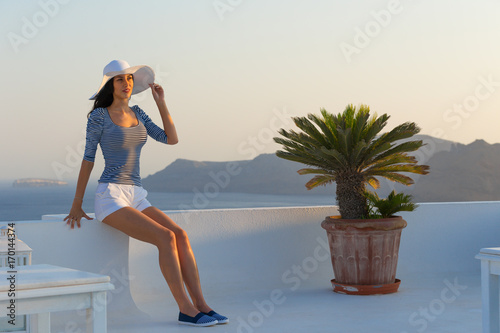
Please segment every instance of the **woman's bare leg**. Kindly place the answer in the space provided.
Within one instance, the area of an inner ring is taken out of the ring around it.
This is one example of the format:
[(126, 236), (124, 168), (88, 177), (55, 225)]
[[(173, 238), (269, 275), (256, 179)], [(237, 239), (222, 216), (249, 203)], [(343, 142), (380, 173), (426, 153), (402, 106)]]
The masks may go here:
[(135, 209), (130, 207), (124, 207), (106, 217), (103, 222), (110, 226), (115, 228), (136, 239), (156, 245), (159, 251), (159, 256), (160, 268), (164, 277), (168, 284), (173, 296), (177, 303), (181, 312), (189, 316), (193, 317), (200, 311), (190, 301), (185, 291), (182, 271), (178, 252), (177, 237), (172, 230), (168, 229), (149, 217)]
[(186, 232), (180, 227), (169, 217), (156, 207), (151, 206), (142, 211), (145, 215), (149, 217), (174, 233), (176, 238), (177, 250), (179, 257), (179, 261), (182, 273), (182, 276), (187, 288), (195, 307), (200, 311), (207, 313), (213, 310), (207, 305), (202, 292), (198, 270), (195, 258)]

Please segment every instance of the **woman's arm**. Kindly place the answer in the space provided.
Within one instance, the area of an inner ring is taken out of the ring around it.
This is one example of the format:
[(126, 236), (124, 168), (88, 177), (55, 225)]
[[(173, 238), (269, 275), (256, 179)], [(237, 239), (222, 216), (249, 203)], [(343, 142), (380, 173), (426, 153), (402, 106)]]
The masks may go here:
[(178, 138), (175, 126), (172, 118), (168, 110), (164, 97), (164, 90), (160, 85), (156, 84), (150, 84), (153, 96), (159, 110), (162, 119), (164, 131), (168, 139), (167, 144), (173, 145), (178, 143)]
[(70, 213), (64, 220), (65, 222), (67, 219), (67, 225), (70, 225), (73, 230), (75, 221), (79, 229), (81, 226), (80, 221), (83, 216), (88, 220), (93, 220), (82, 210), (82, 205), (86, 187), (88, 183), (92, 169), (93, 169), (94, 163), (83, 159), (81, 166), (78, 178), (75, 195)]

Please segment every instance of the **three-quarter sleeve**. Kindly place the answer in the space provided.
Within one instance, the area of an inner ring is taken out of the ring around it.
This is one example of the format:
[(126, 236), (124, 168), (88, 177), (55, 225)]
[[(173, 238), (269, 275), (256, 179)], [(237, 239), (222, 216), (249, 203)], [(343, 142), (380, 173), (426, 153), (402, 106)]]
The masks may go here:
[(86, 143), (84, 155), (83, 159), (90, 162), (94, 162), (95, 158), (96, 150), (101, 138), (103, 127), (104, 121), (104, 117), (103, 110), (100, 108), (93, 110), (90, 115), (88, 119), (86, 131)]
[(166, 134), (164, 130), (155, 124), (149, 117), (141, 108), (136, 105), (133, 107), (142, 121), (147, 130), (147, 134), (155, 140), (166, 144), (168, 139)]

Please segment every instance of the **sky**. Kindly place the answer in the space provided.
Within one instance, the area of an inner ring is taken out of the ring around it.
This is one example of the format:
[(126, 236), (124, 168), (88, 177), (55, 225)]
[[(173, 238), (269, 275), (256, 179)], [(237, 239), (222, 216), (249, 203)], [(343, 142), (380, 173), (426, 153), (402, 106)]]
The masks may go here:
[[(85, 139), (86, 116), (93, 104), (88, 99), (100, 85), (103, 67), (113, 59), (124, 59), (131, 65), (149, 65), (156, 71), (156, 80), (166, 90), (166, 101), (179, 135), (179, 145), (167, 146), (150, 139), (142, 151), (141, 166), (142, 178), (157, 172), (179, 158), (200, 161), (249, 160), (262, 153), (273, 153), (280, 147), (271, 140), (279, 128), (295, 128), (290, 117), (318, 113), (322, 107), (333, 113), (340, 113), (349, 104), (367, 104), (374, 113), (391, 115), (387, 130), (406, 121), (417, 122), (424, 134), (466, 144), (478, 139), (500, 144), (500, 65), (500, 22), (498, 18), (500, 2), (496, 0), (463, 1), (365, 0), (352, 1), (326, 0), (303, 1), (295, 0), (244, 0), (86, 1), (64, 0), (14, 1), (1, 0), (0, 5), (0, 45), (2, 114), (0, 180), (34, 177), (73, 181), (78, 175)], [(158, 125), (162, 122), (149, 90), (132, 97), (130, 105), (138, 104)], [(98, 179), (103, 167), (102, 154), (98, 152), (92, 177)]]

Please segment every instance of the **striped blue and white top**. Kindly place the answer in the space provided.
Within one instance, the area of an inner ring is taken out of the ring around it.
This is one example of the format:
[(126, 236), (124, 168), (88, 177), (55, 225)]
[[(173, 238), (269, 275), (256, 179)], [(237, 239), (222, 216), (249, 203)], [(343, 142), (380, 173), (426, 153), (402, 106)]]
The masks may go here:
[(112, 183), (141, 186), (140, 167), (139, 162), (141, 149), (147, 140), (147, 135), (160, 142), (167, 144), (167, 137), (163, 129), (157, 126), (142, 109), (136, 105), (131, 107), (139, 120), (138, 125), (131, 127), (125, 127), (117, 125), (112, 121), (106, 108), (97, 108), (93, 110), (88, 118), (86, 136), (86, 144), (84, 156), (84, 160), (94, 162), (98, 143), (100, 144), (105, 162), (105, 168), (99, 180), (100, 183)]

